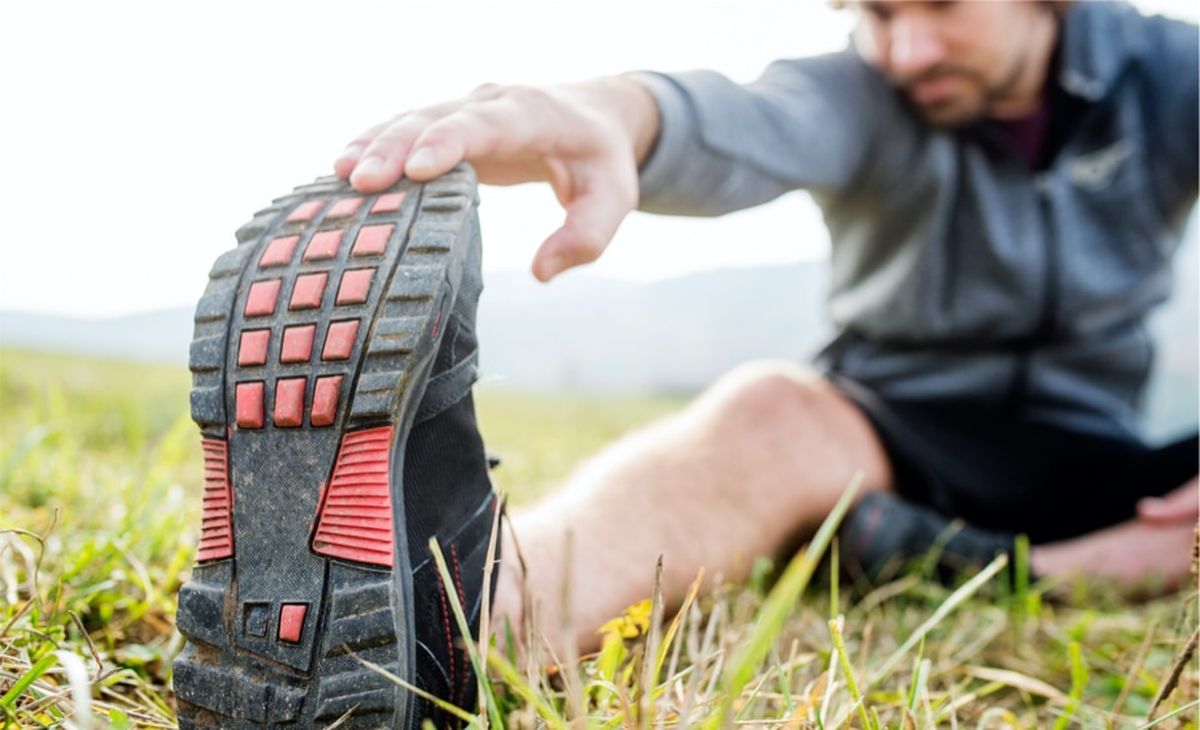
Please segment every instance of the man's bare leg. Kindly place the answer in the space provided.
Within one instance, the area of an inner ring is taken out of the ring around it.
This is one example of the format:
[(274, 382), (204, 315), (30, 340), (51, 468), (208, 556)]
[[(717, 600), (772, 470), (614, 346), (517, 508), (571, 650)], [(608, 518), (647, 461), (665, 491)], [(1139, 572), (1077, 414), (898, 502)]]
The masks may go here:
[[(624, 438), (583, 465), (554, 496), (513, 514), (513, 529), (526, 561), (528, 586), (539, 605), (542, 629), (549, 635), (559, 626), (565, 539), (571, 533), (571, 619), (580, 649), (596, 646), (596, 628), (630, 604), (651, 595), (656, 556), (664, 557), (663, 592), (668, 601), (679, 600), (699, 570), (731, 580), (744, 579), (757, 556), (774, 554), (800, 533), (814, 529), (830, 510), (858, 470), (864, 473), (863, 491), (892, 488), (892, 476), (887, 457), (872, 428), (857, 408), (821, 377), (790, 363), (767, 362), (743, 366), (718, 382), (680, 413)], [(500, 570), (494, 616), (518, 626), (521, 614), (521, 576), (511, 541)]]

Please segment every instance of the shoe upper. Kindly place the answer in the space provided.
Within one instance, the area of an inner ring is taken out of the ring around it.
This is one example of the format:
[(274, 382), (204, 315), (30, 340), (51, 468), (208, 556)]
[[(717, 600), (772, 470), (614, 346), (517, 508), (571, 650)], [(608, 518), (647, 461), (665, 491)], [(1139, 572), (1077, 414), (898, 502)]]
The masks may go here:
[[(482, 288), (477, 235), (473, 235), (456, 303), (447, 321), (424, 395), (405, 447), (403, 479), (408, 547), (413, 576), (413, 614), (416, 637), (415, 685), (468, 711), (476, 709), (476, 680), (463, 641), (477, 641), (487, 552), (498, 501), (488, 476), (488, 459), (478, 430), (471, 387), (477, 376), (478, 344), (474, 326), (478, 298)], [(431, 537), (436, 537), (452, 577), (453, 591), (468, 618), (472, 636), (462, 637), (451, 607), (451, 598), (439, 574), (428, 544)], [(415, 699), (414, 728), (428, 717), (438, 728), (452, 724), (452, 718), (423, 699)]]
[(1013, 550), (1013, 536), (981, 529), (950, 519), (930, 509), (885, 492), (873, 492), (862, 498), (848, 516), (840, 531), (840, 553), (843, 564), (857, 568), (873, 581), (904, 567), (913, 561), (932, 554), (936, 561), (935, 566), (939, 580), (949, 583), (964, 570), (984, 565), (1000, 553), (1012, 554)]

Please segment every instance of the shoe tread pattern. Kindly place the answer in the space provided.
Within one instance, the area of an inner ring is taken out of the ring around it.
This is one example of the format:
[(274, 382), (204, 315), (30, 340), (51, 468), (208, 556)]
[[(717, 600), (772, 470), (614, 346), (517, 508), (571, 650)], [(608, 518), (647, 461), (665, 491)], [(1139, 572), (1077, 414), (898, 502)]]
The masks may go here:
[[(474, 172), (462, 167), (424, 186), (406, 182), (377, 196), (364, 196), (355, 211), (334, 221), (325, 219), (337, 202), (358, 195), (336, 178), (322, 178), (272, 202), (237, 231), (238, 246), (218, 256), (196, 310), (189, 366), (193, 375), (192, 414), (206, 439), (229, 439), (235, 461), (241, 409), (236, 388), (255, 368), (237, 362), (241, 332), (258, 328), (271, 330), (261, 398), (261, 432), (273, 429), (295, 439), (319, 429), (310, 420), (318, 378), (342, 376), (334, 420), (320, 428), (335, 441), (346, 432), (399, 421), (402, 409), (414, 409), (413, 379), (427, 368), (437, 345), (441, 318), (448, 317), (463, 262), (453, 248), (476, 204)], [(236, 558), (197, 564), (191, 581), (180, 590), (177, 625), (189, 642), (174, 665), (181, 727), (313, 727), (336, 723), (346, 728), (397, 727), (411, 723), (399, 714), (407, 706), (396, 686), (358, 661), (364, 659), (404, 678), (407, 672), (397, 622), (405, 611), (392, 572), (328, 558), (322, 593), (310, 605), (323, 607), (305, 625), (315, 653), (307, 671), (246, 650), (239, 640)], [(300, 425), (281, 425), (275, 400), (278, 381), (307, 377)], [(341, 272), (366, 266), (376, 268), (365, 301), (343, 305), (335, 300)], [(321, 304), (316, 308), (292, 310), (288, 301), (299, 277), (321, 271), (329, 272)], [(321, 352), (330, 323), (348, 320), (360, 321), (348, 358), (325, 360)], [(285, 329), (314, 323), (309, 358), (295, 364), (279, 362)], [(282, 279), (273, 313), (262, 318), (245, 315), (251, 284), (270, 278)], [(350, 250), (361, 228), (394, 224), (384, 251), (353, 257)], [(305, 248), (317, 233), (335, 228), (345, 231), (338, 253), (332, 259), (304, 260)], [(299, 237), (287, 264), (270, 269), (260, 267), (260, 258), (273, 240), (295, 235)], [(393, 209), (382, 205), (382, 198), (405, 192), (406, 199)], [(300, 220), (287, 220), (307, 205), (317, 212)], [(235, 522), (237, 473), (234, 468)]]

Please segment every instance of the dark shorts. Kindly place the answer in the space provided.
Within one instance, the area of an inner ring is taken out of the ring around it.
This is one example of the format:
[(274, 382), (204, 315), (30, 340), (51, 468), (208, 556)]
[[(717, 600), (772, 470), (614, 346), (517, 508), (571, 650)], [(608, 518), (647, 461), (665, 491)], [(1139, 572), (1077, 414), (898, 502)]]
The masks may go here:
[(1049, 542), (1087, 533), (1133, 517), (1138, 499), (1149, 496), (1161, 496), (1196, 476), (1200, 465), (1200, 442), (1195, 435), (1155, 448), (1134, 437), (1090, 434), (1024, 418), (1018, 413), (957, 402), (901, 401), (883, 398), (861, 384), (833, 374), (830, 381), (865, 413), (872, 423), (891, 461), (897, 492), (908, 499), (930, 506), (948, 517), (956, 517), (982, 528), (1027, 534), (1034, 543)]

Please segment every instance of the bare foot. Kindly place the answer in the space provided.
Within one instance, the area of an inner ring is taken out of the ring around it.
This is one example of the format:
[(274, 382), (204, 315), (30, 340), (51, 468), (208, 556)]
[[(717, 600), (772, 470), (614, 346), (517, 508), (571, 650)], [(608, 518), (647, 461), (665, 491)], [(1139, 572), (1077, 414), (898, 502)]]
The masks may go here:
[(1189, 577), (1197, 525), (1192, 521), (1157, 524), (1141, 519), (1135, 519), (1075, 539), (1039, 546), (1031, 552), (1031, 568), (1036, 575), (1047, 577), (1063, 577), (1084, 576), (1110, 579), (1127, 589), (1156, 582), (1168, 588), (1178, 588)]

